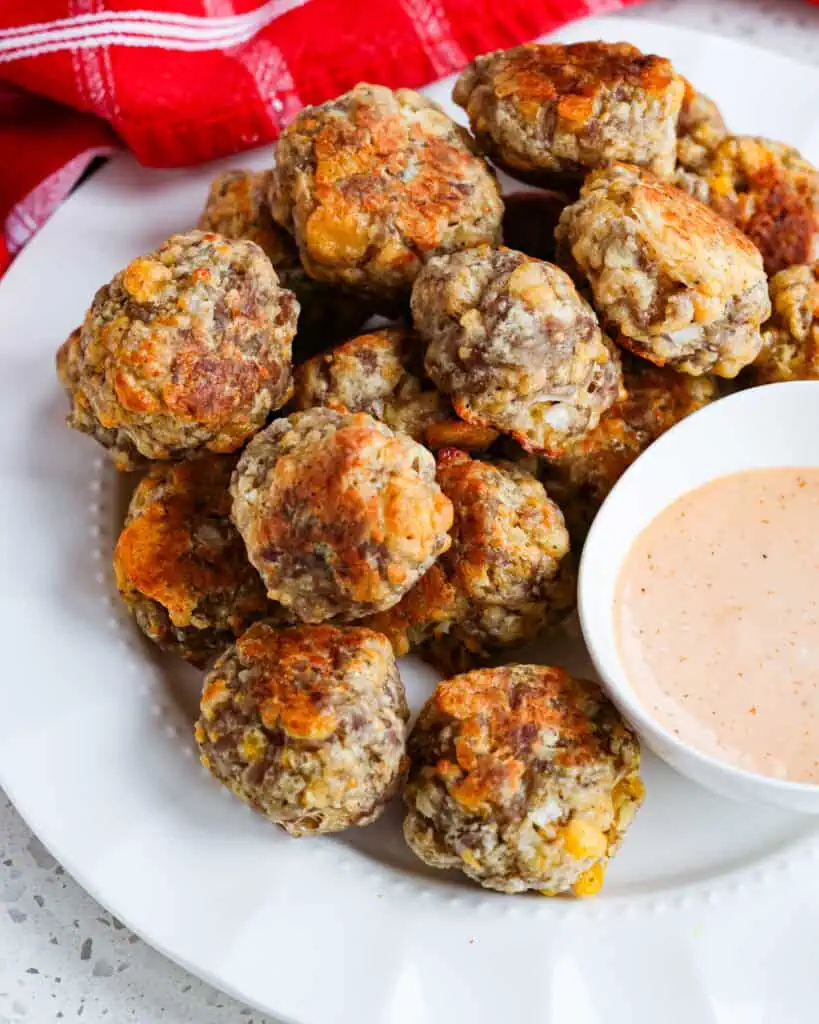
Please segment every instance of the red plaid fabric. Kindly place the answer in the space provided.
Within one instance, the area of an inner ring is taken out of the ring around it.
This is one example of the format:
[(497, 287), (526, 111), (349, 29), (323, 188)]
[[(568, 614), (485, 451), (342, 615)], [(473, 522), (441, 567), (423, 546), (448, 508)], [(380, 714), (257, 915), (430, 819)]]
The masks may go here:
[(145, 165), (166, 166), (196, 163), (270, 141), (301, 106), (326, 100), (360, 81), (417, 87), (458, 70), (475, 54), (530, 39), (573, 19), (622, 7), (638, 0), (265, 0), (150, 0), (138, 5), (122, 0), (7, 0), (0, 11), (0, 272), (70, 190), (94, 156), (125, 146)]

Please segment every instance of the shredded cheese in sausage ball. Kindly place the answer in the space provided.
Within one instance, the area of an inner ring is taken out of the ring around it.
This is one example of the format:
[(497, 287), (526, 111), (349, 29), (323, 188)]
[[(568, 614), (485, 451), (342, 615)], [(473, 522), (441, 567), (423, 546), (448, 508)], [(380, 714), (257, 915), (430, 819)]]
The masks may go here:
[(594, 311), (576, 290), (569, 276), (557, 267), (502, 247), (485, 246), (429, 261), (413, 287), (411, 306), (414, 322), (427, 344), (425, 367), (429, 378), (451, 398), (456, 412), (464, 420), (511, 434), (528, 451), (558, 452), (571, 439), (592, 429), (619, 394), (621, 383), (619, 358), (601, 331)]
[(749, 378), (759, 384), (793, 380), (819, 380), (819, 263), (790, 267), (777, 273), (770, 281), (770, 293), (773, 309), (772, 315), (763, 328), (764, 344), (757, 360), (749, 369)]
[(274, 218), (295, 236), (307, 274), (319, 280), (351, 286), (389, 301), (406, 295), (426, 258), (499, 239), (503, 206), (497, 182), (466, 131), (454, 123), (436, 104), (412, 90), (362, 84), (335, 100), (303, 110), (285, 130), (278, 141), (269, 200)]
[(600, 889), (608, 861), (613, 857), (644, 796), (639, 774), (639, 746), (634, 734), (595, 684), (575, 678), (558, 668), (529, 665), (511, 665), (465, 673), (441, 683), (423, 709), (407, 743), (412, 768), (404, 795), (405, 808), (404, 835), (412, 851), (431, 867), (460, 870), (483, 886), (512, 894), (535, 889), (546, 895), (568, 892), (590, 896)]
[(367, 624), (387, 635), (400, 655), (414, 650), (444, 672), (460, 666), (472, 667), (524, 643), (560, 624), (575, 604), (575, 576), (563, 514), (534, 476), (511, 463), (478, 461), (460, 450), (450, 449), (439, 452), (437, 482), (453, 506), (452, 545), (396, 606), (367, 620)]
[(339, 628), (327, 625), (280, 629), (261, 622), (250, 628), (215, 664), (204, 680), (200, 717), (194, 729), (203, 765), (230, 791), (293, 836), (324, 834), (371, 823), (382, 813), (388, 800), (398, 791), (406, 771), (405, 738), (409, 709), (389, 642), (382, 636), (364, 628)]
[(566, 45), (533, 43), (477, 57), (460, 75), (453, 92), (454, 101), (465, 109), (481, 149), (512, 175), (539, 185), (578, 185), (588, 171), (619, 159), (641, 165), (664, 177), (673, 174), (676, 156), (676, 124), (684, 93), (684, 82), (666, 58), (644, 54), (628, 43), (584, 42)]
[(395, 605), (451, 543), (452, 506), (435, 481), (435, 459), (425, 448), (364, 413), (345, 414), (328, 408), (316, 408), (275, 421), (246, 447), (232, 479), (233, 518), (246, 544), (250, 559), (266, 583), (268, 594), (306, 622), (320, 622), (335, 616), (349, 621)]
[(200, 666), (231, 644), (252, 622), (263, 617), (285, 618), (285, 612), (267, 599), (261, 578), (249, 561), (243, 542), (230, 518), (231, 501), (228, 488), (235, 458), (213, 456), (179, 463), (158, 463), (152, 466), (133, 492), (126, 519), (115, 548), (113, 561), (118, 590), (142, 631), (160, 647)]
[(134, 260), (97, 293), (78, 334), (72, 335), (58, 356), (58, 370), (71, 402), (69, 425), (91, 435), (107, 448), (119, 470), (135, 469), (148, 460), (172, 460), (208, 452), (229, 453), (239, 449), (291, 395), (291, 346), (300, 307), (292, 293), (280, 286), (277, 275), (261, 248), (251, 241), (231, 241), (213, 233), (195, 232), (172, 237), (155, 251)]
[(755, 358), (762, 344), (760, 326), (770, 312), (766, 277), (759, 251), (748, 238), (727, 221), (683, 191), (632, 165), (616, 164), (592, 173), (581, 190), (580, 199), (563, 213), (558, 229), (558, 242), (590, 284), (596, 308), (619, 342), (649, 361), (695, 375), (710, 373), (732, 378)]

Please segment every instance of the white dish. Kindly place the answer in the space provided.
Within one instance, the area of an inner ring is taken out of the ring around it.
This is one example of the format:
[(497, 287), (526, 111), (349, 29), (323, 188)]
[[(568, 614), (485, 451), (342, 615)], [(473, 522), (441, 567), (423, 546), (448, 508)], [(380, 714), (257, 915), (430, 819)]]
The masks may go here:
[(662, 510), (688, 491), (726, 474), (752, 469), (819, 466), (819, 381), (785, 383), (756, 388), (722, 399), (678, 424), (650, 447), (620, 479), (597, 515), (584, 548), (579, 574), (578, 607), (584, 639), (605, 689), (648, 746), (663, 760), (695, 781), (723, 795), (737, 799), (760, 800), (796, 811), (819, 813), (819, 785), (789, 781), (749, 772), (700, 752), (658, 722), (635, 695), (619, 651), (613, 611), (616, 588), (622, 565), (635, 539)]
[[(76, 193), (25, 250), (0, 285), (3, 369), (1, 402), (0, 611), (6, 655), (0, 728), (0, 780), (35, 832), (93, 896), (157, 948), (216, 985), (285, 1020), (306, 1024), (485, 1024), (528, 1020), (561, 1024), (690, 1024), (811, 1019), (819, 994), (814, 952), (819, 944), (819, 881), (812, 862), (819, 852), (814, 821), (776, 808), (748, 807), (712, 796), (646, 755), (648, 797), (600, 896), (586, 902), (487, 893), (457, 877), (426, 870), (403, 846), (395, 807), (384, 822), (331, 839), (291, 841), (232, 800), (198, 768), (190, 733), (198, 676), (154, 655), (115, 596), (108, 563), (123, 499), (115, 474), (90, 441), (63, 428), (66, 405), (53, 373), (53, 350), (81, 317), (96, 287), (132, 257), (194, 222), (212, 174), (232, 164), (265, 167), (269, 154), (259, 152), (196, 170), (151, 172), (120, 156)], [(636, 22), (601, 19), (572, 26), (563, 38), (628, 38), (646, 50), (664, 53), (721, 103), (735, 128), (774, 134), (819, 159), (819, 131), (812, 116), (819, 103), (819, 73), (770, 54), (685, 31)], [(587, 673), (588, 659), (575, 631), (536, 655)], [(415, 706), (429, 693), (435, 674), (411, 660), (402, 670)], [(429, 90), (449, 106), (446, 82)]]

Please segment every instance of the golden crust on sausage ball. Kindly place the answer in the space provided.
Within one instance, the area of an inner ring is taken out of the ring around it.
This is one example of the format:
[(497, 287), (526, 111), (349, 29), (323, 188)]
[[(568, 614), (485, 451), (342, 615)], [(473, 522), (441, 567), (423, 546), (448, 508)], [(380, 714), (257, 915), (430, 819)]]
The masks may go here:
[(793, 148), (767, 139), (744, 136), (729, 136), (722, 141), (714, 153), (706, 172), (711, 205), (718, 213), (730, 220), (753, 241), (762, 254), (766, 271), (770, 276), (789, 266), (813, 262), (819, 258), (819, 172)]
[(615, 853), (643, 798), (638, 740), (595, 683), (573, 678), (561, 669), (529, 665), (512, 665), (469, 672), (441, 683), (423, 709), (409, 739), (410, 773), (404, 796), (405, 808), (404, 835), (412, 851), (431, 867), (460, 870), (483, 886), (509, 893), (538, 890), (547, 895), (569, 892), (590, 896), (600, 889), (607, 863)]
[(197, 225), (200, 230), (215, 232), (231, 239), (247, 239), (259, 245), (271, 261), (283, 286), (294, 293), (300, 305), (297, 333), (294, 339), (294, 361), (299, 362), (334, 339), (353, 334), (373, 312), (372, 305), (366, 298), (313, 280), (304, 271), (294, 239), (271, 217), (268, 201), (272, 171), (254, 172), (246, 170), (231, 170), (218, 175), (211, 184), (206, 204)]
[(362, 84), (335, 100), (303, 110), (280, 136), (270, 194), (273, 217), (295, 235), (306, 271), (319, 280), (355, 287), (390, 301), (407, 294), (425, 258), (498, 239), (503, 208), (497, 181), (483, 159), (475, 154), (473, 140), (434, 103), (412, 90)]
[(760, 326), (770, 312), (765, 273), (759, 251), (740, 231), (691, 196), (639, 168), (622, 163), (591, 173), (582, 189), (580, 199), (562, 214), (557, 239), (591, 286), (596, 308), (606, 323), (619, 332), (616, 341), (657, 365), (667, 365), (694, 375), (712, 372), (730, 378), (755, 359), (761, 345)]
[(627, 43), (583, 42), (569, 45), (532, 43), (478, 57), (462, 72), (454, 88), (453, 100), (465, 109), (481, 149), (512, 175), (539, 185), (581, 180), (588, 170), (619, 160), (631, 161), (668, 177), (673, 171), (676, 157), (676, 123), (684, 92), (684, 81), (665, 58), (644, 54)]
[(411, 306), (415, 325), (427, 343), (425, 366), (427, 374), (441, 390), (450, 395), (460, 418), (508, 433), (530, 451), (560, 451), (567, 441), (594, 427), (603, 411), (617, 399), (621, 381), (619, 358), (602, 334), (593, 310), (576, 290), (570, 278), (559, 268), (503, 247), (485, 246), (429, 261), (413, 287)]
[(176, 459), (205, 452), (228, 453), (239, 449), (289, 397), (291, 385), (291, 343), (296, 327), (299, 306), (292, 293), (280, 286), (275, 272), (262, 250), (250, 241), (230, 241), (216, 234), (193, 232), (172, 237), (155, 251), (134, 260), (96, 294), (78, 336), (68, 340), (69, 349), (58, 358), (58, 367), (73, 407), (67, 422), (105, 444), (119, 469), (133, 469), (146, 460)]
[(749, 369), (750, 378), (760, 384), (782, 381), (819, 379), (819, 263), (788, 267), (771, 278), (769, 285), (773, 314), (763, 328), (763, 347), (756, 361)]
[(260, 577), (249, 561), (242, 540), (230, 519), (231, 502), (228, 488), (235, 459), (214, 456), (176, 464), (162, 463), (153, 465), (134, 491), (124, 526), (116, 545), (113, 562), (118, 588), (141, 630), (161, 648), (172, 652), (199, 666), (231, 644), (254, 620), (277, 613), (267, 597)]
[(462, 451), (450, 449), (439, 452), (437, 480), (453, 507), (452, 546), (395, 607), (368, 620), (368, 624), (387, 635), (400, 655), (414, 649), (444, 670), (454, 664), (476, 665), (502, 650), (517, 647), (560, 622), (574, 604), (574, 574), (569, 552), (569, 539), (561, 511), (534, 477), (510, 463), (492, 463), (475, 460)]
[(719, 397), (716, 379), (710, 376), (693, 377), (631, 357), (624, 360), (624, 381), (626, 396), (607, 412), (593, 431), (569, 445), (561, 456), (541, 463), (542, 478), (550, 495), (564, 511), (574, 546), (581, 544), (597, 511), (613, 486), (635, 459), (663, 433), (681, 419)]
[(200, 717), (194, 730), (204, 766), (234, 794), (294, 836), (328, 833), (373, 822), (399, 788), (406, 769), (405, 738), (409, 709), (390, 645), (384, 637), (367, 629), (322, 625), (280, 630), (261, 622), (250, 628), (215, 664), (204, 680)]
[(246, 447), (232, 479), (233, 518), (245, 541), (249, 555), (267, 585), (268, 594), (306, 622), (318, 622), (333, 617), (355, 619), (393, 606), (450, 544), (448, 532), (452, 522), (452, 505), (436, 484), (434, 458), (426, 449), (364, 413), (344, 414), (328, 408), (316, 408), (275, 421)]

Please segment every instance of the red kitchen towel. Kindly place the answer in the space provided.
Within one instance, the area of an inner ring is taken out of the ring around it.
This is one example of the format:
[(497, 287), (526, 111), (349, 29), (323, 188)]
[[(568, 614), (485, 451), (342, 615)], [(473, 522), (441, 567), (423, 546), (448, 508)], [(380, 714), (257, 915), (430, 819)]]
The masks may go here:
[(197, 163), (272, 140), (300, 107), (327, 99), (362, 81), (417, 87), (460, 69), (474, 54), (524, 41), (579, 17), (620, 8), (638, 0), (269, 0), (146, 0), (138, 5), (125, 0), (5, 0), (0, 10), (0, 273), (71, 189), (94, 156), (125, 146), (145, 165), (167, 166)]

